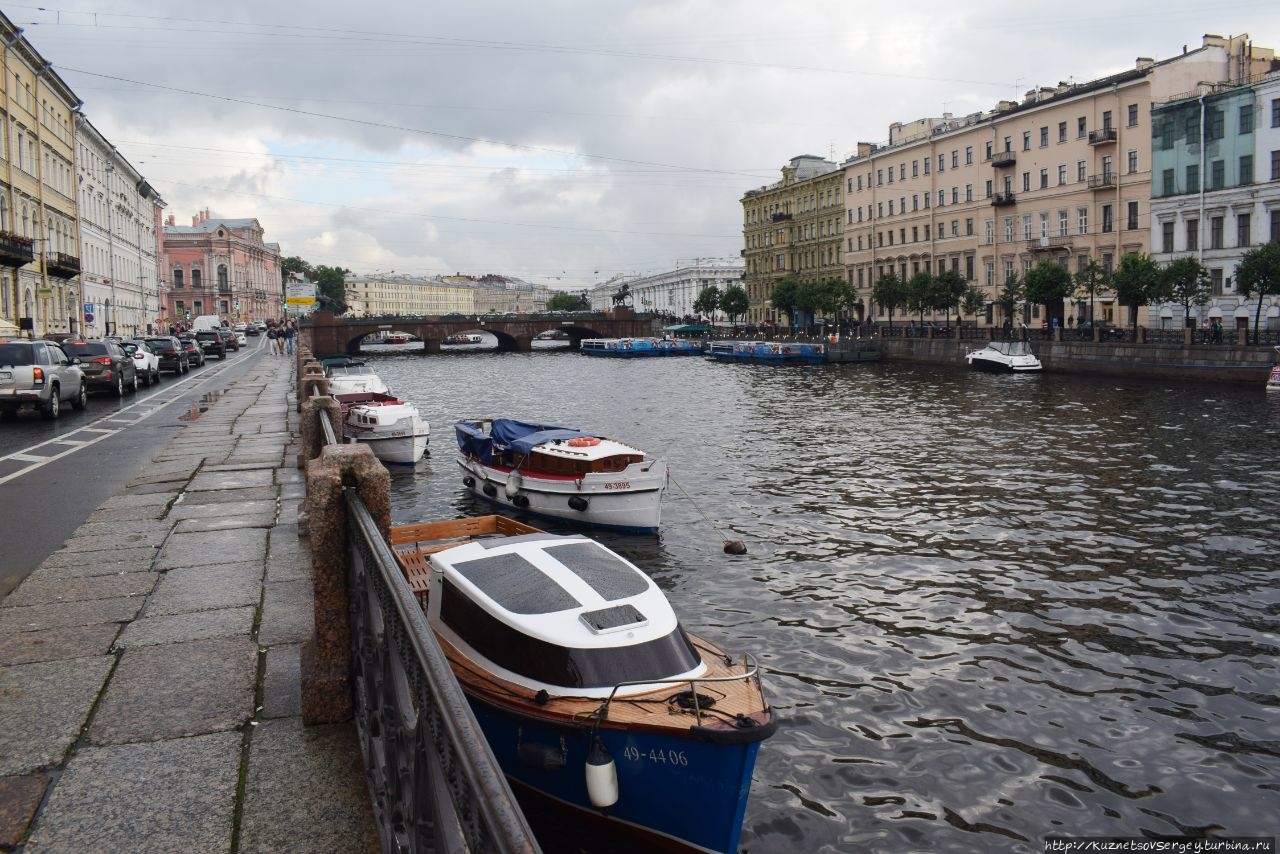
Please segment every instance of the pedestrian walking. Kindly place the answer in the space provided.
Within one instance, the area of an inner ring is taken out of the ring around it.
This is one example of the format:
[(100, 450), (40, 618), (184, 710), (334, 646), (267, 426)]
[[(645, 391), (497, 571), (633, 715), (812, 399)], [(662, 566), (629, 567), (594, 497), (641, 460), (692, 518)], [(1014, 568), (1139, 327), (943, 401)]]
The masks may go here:
[(297, 330), (294, 321), (290, 320), (286, 325), (285, 334), (285, 342), (286, 354), (293, 354), (294, 340), (297, 334)]
[(268, 331), (267, 335), (268, 341), (268, 345), (271, 355), (277, 355), (278, 351), (278, 336), (279, 334), (276, 327), (272, 326)]

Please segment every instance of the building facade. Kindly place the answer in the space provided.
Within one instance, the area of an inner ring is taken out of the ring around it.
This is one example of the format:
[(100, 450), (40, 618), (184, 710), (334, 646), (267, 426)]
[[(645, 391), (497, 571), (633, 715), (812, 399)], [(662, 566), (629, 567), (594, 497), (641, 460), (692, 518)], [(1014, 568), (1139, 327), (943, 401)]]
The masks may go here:
[(845, 208), (843, 172), (836, 163), (811, 155), (803, 155), (791, 159), (782, 170), (782, 179), (777, 183), (747, 192), (742, 199), (744, 239), (743, 283), (749, 298), (748, 322), (778, 322), (779, 318), (770, 301), (773, 288), (780, 279), (791, 276), (803, 281), (820, 281), (831, 277), (844, 278), (847, 273), (842, 251), (843, 223)]
[(637, 311), (653, 313), (674, 318), (695, 316), (694, 304), (703, 290), (711, 286), (723, 292), (728, 286), (743, 286), (744, 261), (739, 258), (697, 258), (684, 263), (678, 262), (672, 270), (643, 276), (631, 275), (619, 275), (591, 288), (587, 294), (591, 309), (604, 312), (614, 307), (613, 298), (626, 285), (627, 300), (625, 304)]
[[(1186, 322), (1201, 325), (1217, 320), (1229, 328), (1249, 327), (1258, 308), (1257, 299), (1247, 300), (1235, 284), (1235, 270), (1246, 251), (1270, 240), (1280, 240), (1280, 70), (1248, 83), (1200, 86), (1199, 91), (1155, 105), (1152, 114), (1153, 184), (1151, 243), (1153, 257), (1162, 264), (1190, 254), (1210, 272), (1210, 301), (1187, 318), (1182, 304), (1149, 306), (1149, 326), (1178, 329)], [(1280, 297), (1266, 297), (1259, 321), (1271, 329), (1280, 326)]]
[(283, 285), (279, 244), (264, 241), (264, 230), (256, 218), (213, 218), (207, 209), (193, 217), (191, 226), (176, 226), (171, 215), (163, 228), (164, 289), (166, 295), (164, 324), (179, 324), (202, 315), (217, 315), (229, 323), (259, 321), (283, 317)]
[(164, 201), (133, 166), (112, 146), (82, 113), (76, 117), (77, 130), (76, 164), (80, 221), (81, 296), (83, 329), (86, 337), (112, 335), (137, 336), (168, 328), (161, 320), (167, 313), (161, 304), (161, 220)]
[(0, 336), (29, 332), (36, 335), (79, 331), (80, 303), (79, 282), (80, 268), (75, 166), (75, 112), (82, 102), (7, 17), (0, 13), (3, 87), (0, 103), (4, 129), (0, 150), (0, 310)]
[[(891, 126), (888, 145), (863, 144), (844, 165), (845, 194), (844, 255), (848, 279), (855, 289), (858, 318), (887, 319), (885, 308), (873, 305), (871, 291), (876, 281), (890, 271), (907, 280), (917, 272), (957, 271), (986, 294), (987, 306), (978, 324), (1001, 323), (993, 305), (1003, 284), (1048, 258), (1077, 273), (1092, 260), (1110, 269), (1124, 253), (1151, 251), (1151, 105), (1194, 89), (1199, 81), (1231, 81), (1264, 72), (1274, 63), (1274, 53), (1243, 40), (1205, 36), (1201, 47), (1161, 62), (1139, 57), (1134, 69), (1082, 84), (1068, 83), (1030, 90), (1022, 102), (1002, 101), (991, 111), (959, 117), (947, 116)], [(1088, 304), (1080, 297), (1067, 309), (1070, 321), (1088, 317), (1119, 323), (1125, 320), (1112, 298), (1104, 296)], [(1023, 321), (1037, 320), (1041, 306), (1022, 306)]]
[(344, 279), (347, 292), (355, 294), (355, 301), (348, 300), (349, 313), (355, 314), (357, 305), (361, 316), (414, 316), (456, 314), (476, 315), (475, 289), (468, 281), (447, 282), (439, 278), (384, 274), (372, 274), (367, 276), (349, 276)]

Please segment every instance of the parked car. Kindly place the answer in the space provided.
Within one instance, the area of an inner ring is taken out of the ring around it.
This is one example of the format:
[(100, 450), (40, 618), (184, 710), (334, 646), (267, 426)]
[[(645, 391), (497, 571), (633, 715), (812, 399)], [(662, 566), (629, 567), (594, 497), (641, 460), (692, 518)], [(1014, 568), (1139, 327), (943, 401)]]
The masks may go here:
[(83, 410), (87, 404), (87, 386), (81, 366), (57, 344), (49, 341), (16, 339), (12, 340), (0, 340), (0, 417), (11, 418), (23, 407), (36, 408), (46, 420), (59, 418), (62, 402), (70, 402), (74, 410)]
[(244, 333), (248, 336), (257, 336), (260, 334), (260, 330), (257, 324), (253, 323), (248, 325)]
[(1092, 340), (1094, 336), (1094, 327), (1098, 327), (1100, 340), (1104, 341), (1111, 340), (1124, 340), (1127, 336), (1126, 330), (1112, 326), (1104, 322), (1096, 322), (1085, 321), (1078, 325), (1076, 334), (1083, 340)]
[(228, 328), (224, 328), (219, 330), (228, 351), (238, 351), (240, 345), (236, 333), (232, 330)]
[(127, 390), (136, 391), (138, 386), (138, 374), (132, 357), (124, 351), (120, 345), (113, 341), (95, 339), (87, 341), (79, 340), (68, 340), (63, 343), (63, 349), (72, 359), (79, 359), (89, 390), (106, 390), (122, 398)]
[(202, 330), (195, 333), (195, 338), (201, 349), (205, 358), (215, 356), (221, 360), (226, 360), (228, 346), (223, 333), (219, 330)]
[(187, 350), (189, 366), (193, 367), (197, 367), (205, 365), (206, 359), (202, 348), (197, 341), (195, 337), (196, 333), (184, 332), (179, 335), (179, 340)]
[(187, 373), (189, 369), (189, 363), (185, 347), (175, 336), (155, 336), (144, 340), (158, 358), (160, 370), (167, 370), (179, 375)]
[(147, 387), (160, 381), (160, 363), (158, 355), (152, 350), (144, 339), (125, 340), (120, 346), (134, 359), (135, 367)]

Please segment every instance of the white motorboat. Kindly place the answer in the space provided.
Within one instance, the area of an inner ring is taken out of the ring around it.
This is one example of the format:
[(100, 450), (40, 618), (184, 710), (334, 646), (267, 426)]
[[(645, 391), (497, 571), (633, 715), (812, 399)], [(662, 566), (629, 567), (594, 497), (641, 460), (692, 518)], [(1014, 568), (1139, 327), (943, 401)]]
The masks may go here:
[(667, 486), (667, 467), (665, 461), (652, 459), (642, 451), (627, 444), (574, 429), (496, 418), (460, 421), (454, 426), (459, 449), (458, 463), (464, 471), (464, 483), (475, 495), (505, 507), (578, 523), (641, 533), (657, 532), (660, 522), (662, 496)]
[[(1266, 388), (1267, 392), (1280, 392), (1280, 361), (1271, 367)], [(1275, 348), (1277, 355), (1276, 359), (1280, 360), (1280, 345)]]
[(343, 394), (366, 393), (389, 394), (389, 389), (380, 377), (369, 367), (359, 360), (345, 359), (341, 360), (326, 360), (324, 364), (329, 393), (335, 396)]
[(365, 443), (380, 460), (386, 463), (413, 465), (426, 453), (429, 442), (429, 424), (422, 418), (414, 405), (391, 395), (369, 392), (334, 395), (343, 410), (343, 434), (348, 443)]
[(1037, 372), (1042, 370), (1041, 362), (1035, 355), (1028, 342), (1023, 341), (991, 341), (987, 346), (980, 349), (967, 351), (965, 357), (969, 365), (975, 369), (993, 372), (1016, 373)]

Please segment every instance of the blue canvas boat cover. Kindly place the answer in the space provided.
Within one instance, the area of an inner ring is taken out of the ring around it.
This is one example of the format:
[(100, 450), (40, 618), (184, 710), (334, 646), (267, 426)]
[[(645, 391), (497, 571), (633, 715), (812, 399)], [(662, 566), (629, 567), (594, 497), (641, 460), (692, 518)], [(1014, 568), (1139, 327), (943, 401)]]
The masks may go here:
[(512, 448), (526, 454), (535, 446), (557, 440), (566, 441), (570, 439), (590, 435), (578, 429), (532, 423), (511, 419), (493, 419), (490, 434), (485, 434), (481, 422), (463, 421), (455, 424), (455, 433), (459, 447), (464, 453), (478, 457), (485, 464), (489, 464), (494, 446), (501, 450)]

